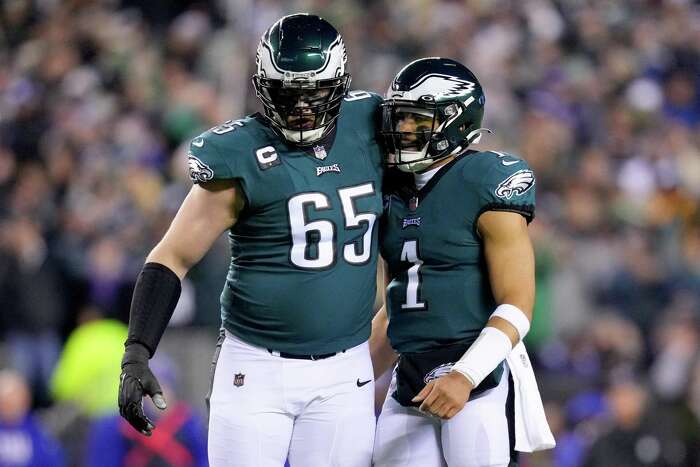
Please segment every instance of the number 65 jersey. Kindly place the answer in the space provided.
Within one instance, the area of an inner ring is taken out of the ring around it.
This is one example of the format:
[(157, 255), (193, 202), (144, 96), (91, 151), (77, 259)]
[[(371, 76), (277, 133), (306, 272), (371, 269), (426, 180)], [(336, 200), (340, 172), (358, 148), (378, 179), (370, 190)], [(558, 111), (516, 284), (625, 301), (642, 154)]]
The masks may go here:
[[(496, 306), (484, 257), (483, 244), (477, 230), (479, 215), (490, 210), (510, 211), (522, 214), (528, 222), (534, 217), (535, 191), (535, 177), (525, 161), (509, 154), (469, 151), (442, 167), (421, 190), (416, 192), (412, 176), (393, 191), (387, 182), (385, 210), (380, 229), (381, 251), (393, 279), (387, 289), (387, 310), (390, 317), (388, 333), (393, 348), (400, 353), (432, 350), (453, 343), (470, 343), (479, 335)], [(387, 180), (395, 181), (394, 174), (387, 174)]]
[(376, 115), (381, 98), (371, 93), (356, 91), (349, 93), (342, 104), (334, 133), (305, 150), (290, 145), (267, 125), (263, 117), (256, 115), (214, 127), (191, 141), (189, 159), (190, 175), (195, 184), (217, 179), (237, 179), (245, 197), (245, 206), (229, 235), (232, 257), (221, 300), (223, 327), (250, 344), (273, 350), (297, 354), (323, 354), (336, 352), (358, 345), (368, 339), (376, 286), (377, 234), (375, 223), (382, 211), (381, 189), (382, 155), (375, 139)]

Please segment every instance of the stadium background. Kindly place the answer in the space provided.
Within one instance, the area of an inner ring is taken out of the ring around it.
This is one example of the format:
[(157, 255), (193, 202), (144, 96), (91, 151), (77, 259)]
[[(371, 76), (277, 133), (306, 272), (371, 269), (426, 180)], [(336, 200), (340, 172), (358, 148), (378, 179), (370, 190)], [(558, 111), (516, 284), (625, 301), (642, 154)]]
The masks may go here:
[[(522, 154), (538, 176), (538, 214), (530, 229), (537, 251), (538, 293), (534, 328), (528, 339), (551, 424), (559, 442), (557, 449), (525, 458), (523, 465), (579, 466), (640, 465), (700, 465), (700, 36), (700, 5), (689, 0), (533, 0), (271, 1), (3, 0), (0, 9), (0, 368), (14, 368), (29, 383), (31, 404), (26, 404), (21, 382), (7, 370), (0, 373), (0, 465), (10, 465), (28, 451), (21, 435), (29, 422), (59, 440), (67, 465), (82, 465), (93, 442), (91, 426), (116, 409), (116, 389), (124, 327), (114, 321), (126, 321), (132, 284), (147, 252), (161, 236), (189, 187), (184, 147), (189, 138), (215, 124), (259, 109), (250, 84), (255, 47), (262, 32), (280, 16), (301, 10), (320, 14), (341, 30), (347, 45), (354, 88), (384, 92), (392, 76), (408, 61), (423, 56), (446, 56), (465, 62), (481, 80), (487, 95), (486, 125), (495, 131), (479, 146)], [(180, 304), (159, 352), (158, 374), (202, 420), (210, 360), (218, 324), (218, 300), (229, 256), (224, 238), (186, 279)], [(55, 448), (51, 458), (31, 465), (61, 465)]]

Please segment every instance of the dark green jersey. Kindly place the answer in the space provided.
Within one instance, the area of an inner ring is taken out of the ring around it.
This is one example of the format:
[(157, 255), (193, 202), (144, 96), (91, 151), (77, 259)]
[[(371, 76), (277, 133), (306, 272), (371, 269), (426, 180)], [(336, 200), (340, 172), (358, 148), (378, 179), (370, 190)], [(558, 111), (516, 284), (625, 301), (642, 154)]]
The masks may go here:
[(392, 280), (387, 289), (387, 298), (390, 321), (388, 332), (393, 348), (400, 352), (417, 352), (429, 350), (448, 344), (475, 339), (483, 328), (496, 305), (492, 294), (481, 241), (476, 227), (479, 216), (488, 209), (519, 212), (529, 220), (533, 218), (535, 200), (534, 175), (523, 160), (507, 154), (470, 151), (445, 165), (419, 192), (415, 191), (412, 178), (385, 196), (385, 210), (380, 231), (382, 255), (387, 262)]
[(369, 337), (374, 298), (377, 250), (377, 230), (374, 223), (382, 211), (381, 188), (381, 154), (375, 138), (376, 113), (381, 99), (376, 95), (361, 91), (350, 92), (343, 102), (335, 131), (329, 137), (305, 150), (290, 145), (267, 125), (263, 117), (255, 116), (225, 123), (206, 132), (192, 141), (189, 155), (190, 175), (195, 182), (219, 179), (237, 179), (245, 195), (246, 205), (229, 235), (232, 253), (232, 260), (221, 299), (223, 327), (247, 342), (265, 348), (297, 354), (319, 354), (339, 351), (359, 344)]

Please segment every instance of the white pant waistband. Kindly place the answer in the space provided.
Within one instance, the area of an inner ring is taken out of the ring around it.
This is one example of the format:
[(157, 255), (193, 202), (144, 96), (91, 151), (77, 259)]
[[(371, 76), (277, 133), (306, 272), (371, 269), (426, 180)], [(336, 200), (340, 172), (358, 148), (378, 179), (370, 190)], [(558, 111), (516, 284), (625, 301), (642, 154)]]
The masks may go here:
[[(227, 330), (225, 330), (226, 341), (233, 343), (236, 347), (262, 355), (267, 355), (273, 358), (284, 358), (280, 356), (280, 352), (273, 349), (268, 349), (251, 344), (243, 340), (234, 334)], [(339, 358), (339, 357), (352, 355), (359, 352), (365, 351), (368, 347), (368, 342), (366, 341), (358, 345), (342, 351), (338, 352), (333, 356), (322, 359), (325, 360), (329, 360)]]

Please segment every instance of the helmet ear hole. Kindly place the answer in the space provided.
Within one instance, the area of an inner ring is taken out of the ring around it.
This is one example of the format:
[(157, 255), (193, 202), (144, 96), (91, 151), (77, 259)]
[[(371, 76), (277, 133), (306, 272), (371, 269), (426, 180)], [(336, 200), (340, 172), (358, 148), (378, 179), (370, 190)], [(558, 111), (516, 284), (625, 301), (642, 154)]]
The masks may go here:
[(449, 146), (449, 141), (448, 143), (447, 139), (440, 139), (442, 140), (436, 142), (435, 145), (435, 149), (438, 151), (442, 151), (448, 148)]
[(430, 143), (430, 149), (428, 153), (433, 156), (438, 156), (440, 153), (448, 148), (450, 143), (447, 138), (443, 134), (438, 132), (431, 135)]
[(457, 114), (458, 110), (458, 108), (456, 104), (451, 104), (444, 109), (444, 113), (447, 117), (451, 117)]

